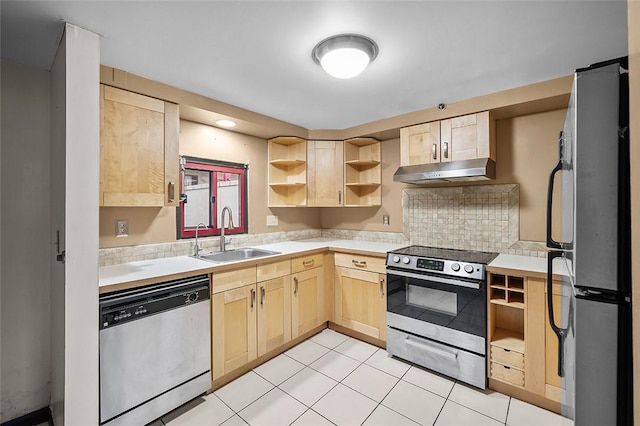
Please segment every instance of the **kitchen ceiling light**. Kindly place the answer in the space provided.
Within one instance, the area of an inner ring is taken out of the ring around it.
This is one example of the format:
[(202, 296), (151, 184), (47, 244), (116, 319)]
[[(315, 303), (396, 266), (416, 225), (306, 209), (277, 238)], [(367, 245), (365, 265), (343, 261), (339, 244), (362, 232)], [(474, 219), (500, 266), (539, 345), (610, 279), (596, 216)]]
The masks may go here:
[(222, 127), (224, 127), (231, 128), (236, 126), (236, 123), (233, 121), (225, 119), (221, 119), (216, 121), (216, 124)]
[(342, 79), (346, 79), (354, 77), (361, 73), (367, 66), (371, 62), (375, 59), (378, 53), (378, 46), (374, 41), (367, 37), (355, 34), (342, 34), (327, 38), (316, 45), (312, 52), (312, 59), (318, 64), (329, 74), (334, 77)]

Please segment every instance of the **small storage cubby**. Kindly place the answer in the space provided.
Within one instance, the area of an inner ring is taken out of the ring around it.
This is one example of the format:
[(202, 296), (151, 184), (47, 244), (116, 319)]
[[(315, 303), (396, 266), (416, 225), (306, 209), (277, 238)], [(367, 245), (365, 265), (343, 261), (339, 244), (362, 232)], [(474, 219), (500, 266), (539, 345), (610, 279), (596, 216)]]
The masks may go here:
[(380, 143), (377, 139), (371, 138), (352, 138), (344, 141), (345, 183), (345, 206), (375, 206), (381, 204), (381, 166)]
[(306, 162), (307, 156), (305, 139), (294, 137), (278, 137), (269, 140), (268, 147), (269, 168), (268, 173), (269, 191), (268, 202), (270, 207), (297, 206), (303, 206), (307, 204), (307, 171)]
[(488, 272), (489, 290), (488, 323), (489, 352), (490, 356), (489, 365), (490, 377), (520, 387), (525, 387), (525, 281), (524, 277)]

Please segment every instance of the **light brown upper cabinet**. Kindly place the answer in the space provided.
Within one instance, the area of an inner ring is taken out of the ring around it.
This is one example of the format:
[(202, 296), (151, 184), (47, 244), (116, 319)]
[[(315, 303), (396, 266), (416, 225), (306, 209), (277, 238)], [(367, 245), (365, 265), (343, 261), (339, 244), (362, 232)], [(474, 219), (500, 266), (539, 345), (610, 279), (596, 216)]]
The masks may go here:
[(268, 180), (269, 190), (268, 201), (269, 207), (307, 206), (307, 141), (297, 137), (278, 137), (268, 140)]
[(345, 181), (344, 206), (377, 206), (381, 205), (381, 151), (380, 141), (373, 138), (352, 138), (344, 141), (344, 171)]
[(342, 206), (344, 202), (343, 192), (344, 176), (343, 164), (344, 152), (344, 141), (309, 140), (307, 146), (308, 166), (307, 170), (308, 176), (308, 206), (329, 207)]
[(178, 131), (179, 124), (178, 105), (108, 86), (101, 85), (100, 168), (100, 206), (145, 206), (152, 207), (177, 206), (179, 202), (179, 170)]
[(481, 158), (492, 158), (495, 162), (496, 152), (494, 121), (488, 111), (407, 127), (401, 129), (401, 165), (403, 166), (465, 160)]

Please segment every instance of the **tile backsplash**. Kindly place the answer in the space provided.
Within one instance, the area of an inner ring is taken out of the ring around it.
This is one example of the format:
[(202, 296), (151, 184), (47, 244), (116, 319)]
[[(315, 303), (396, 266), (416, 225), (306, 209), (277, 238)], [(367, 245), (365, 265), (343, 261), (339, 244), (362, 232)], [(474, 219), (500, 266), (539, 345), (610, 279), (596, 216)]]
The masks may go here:
[(519, 240), (519, 186), (515, 184), (503, 184), (501, 185), (492, 185), (434, 188), (411, 188), (403, 190), (403, 212), (404, 230), (412, 244), (432, 246), (508, 253), (510, 247)]

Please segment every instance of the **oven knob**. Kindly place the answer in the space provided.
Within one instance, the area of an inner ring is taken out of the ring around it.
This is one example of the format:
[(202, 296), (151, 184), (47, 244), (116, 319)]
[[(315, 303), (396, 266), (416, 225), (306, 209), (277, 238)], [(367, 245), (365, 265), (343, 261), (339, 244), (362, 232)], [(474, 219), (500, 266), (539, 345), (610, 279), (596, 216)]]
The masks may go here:
[(460, 265), (458, 263), (454, 263), (452, 264), (451, 265), (451, 269), (456, 272), (460, 270)]
[(474, 267), (473, 266), (468, 264), (467, 266), (466, 264), (464, 268), (465, 272), (466, 272), (470, 274), (474, 271)]
[(400, 257), (396, 255), (394, 257), (393, 255), (392, 261), (395, 263), (399, 263), (400, 261)]
[(409, 264), (410, 262), (410, 258), (406, 257), (405, 256), (402, 260), (404, 264)]

